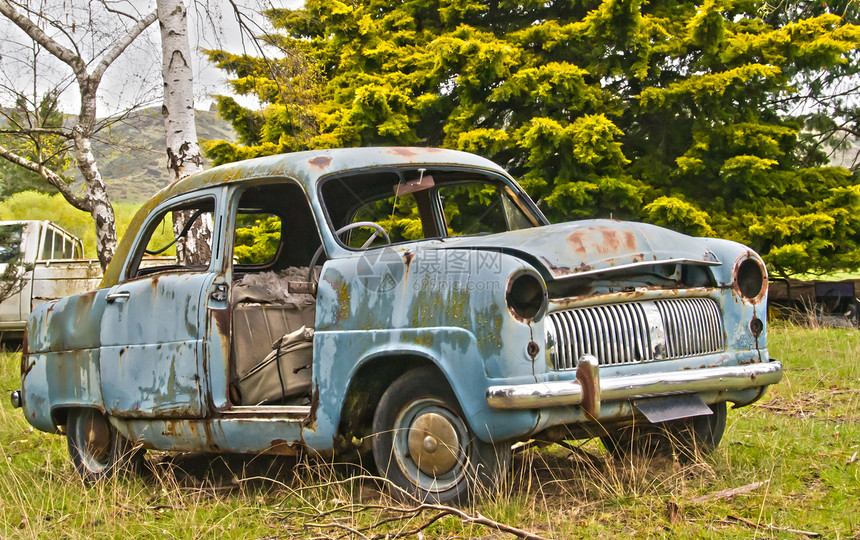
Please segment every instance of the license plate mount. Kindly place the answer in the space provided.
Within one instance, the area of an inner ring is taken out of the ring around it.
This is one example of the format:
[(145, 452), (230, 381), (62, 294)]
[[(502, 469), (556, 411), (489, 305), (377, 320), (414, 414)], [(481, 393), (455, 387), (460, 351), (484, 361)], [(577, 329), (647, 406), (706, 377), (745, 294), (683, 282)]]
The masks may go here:
[(680, 419), (714, 414), (708, 406), (697, 394), (687, 394), (634, 400), (632, 405), (652, 423), (657, 423)]

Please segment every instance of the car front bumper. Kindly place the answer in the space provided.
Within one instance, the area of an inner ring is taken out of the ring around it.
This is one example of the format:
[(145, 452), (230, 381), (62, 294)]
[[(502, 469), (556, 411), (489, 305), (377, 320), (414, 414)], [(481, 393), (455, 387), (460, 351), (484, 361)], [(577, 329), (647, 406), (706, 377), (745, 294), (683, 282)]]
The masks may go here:
[(731, 366), (724, 366), (600, 379), (597, 359), (587, 355), (581, 358), (578, 365), (575, 380), (511, 385), (499, 385), (488, 388), (486, 395), (487, 404), (494, 409), (534, 409), (561, 406), (580, 405), (594, 418), (599, 416), (601, 401), (614, 401), (675, 394), (753, 388), (779, 383), (783, 375), (782, 364), (777, 361)]

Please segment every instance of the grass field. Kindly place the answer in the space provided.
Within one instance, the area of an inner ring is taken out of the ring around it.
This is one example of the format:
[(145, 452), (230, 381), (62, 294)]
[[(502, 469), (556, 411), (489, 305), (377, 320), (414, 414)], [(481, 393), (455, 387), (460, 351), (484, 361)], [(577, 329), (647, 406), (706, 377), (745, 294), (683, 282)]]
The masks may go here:
[(7, 396), (17, 385), (18, 355), (0, 354), (0, 534), (4, 538), (109, 538), (142, 537), (175, 538), (394, 538), (402, 535), (414, 538), (514, 538), (509, 534), (474, 521), (483, 518), (548, 538), (600, 537), (745, 538), (860, 538), (860, 332), (853, 330), (815, 330), (781, 326), (770, 328), (770, 349), (786, 368), (786, 378), (756, 405), (730, 412), (725, 439), (714, 454), (687, 464), (666, 459), (629, 462), (612, 461), (596, 441), (578, 442), (571, 448), (557, 446), (515, 454), (512, 480), (502, 494), (452, 515), (450, 509), (398, 506), (381, 496), (372, 483), (339, 473), (343, 468), (287, 458), (148, 454), (151, 471), (141, 477), (118, 479), (84, 488), (69, 462), (64, 437), (33, 431), (18, 410), (11, 409)]

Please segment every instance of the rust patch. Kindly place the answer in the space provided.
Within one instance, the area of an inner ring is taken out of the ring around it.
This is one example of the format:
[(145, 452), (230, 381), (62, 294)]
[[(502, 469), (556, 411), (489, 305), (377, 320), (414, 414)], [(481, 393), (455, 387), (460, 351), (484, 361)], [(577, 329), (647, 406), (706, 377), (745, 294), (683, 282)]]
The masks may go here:
[(584, 262), (583, 261), (580, 265), (575, 268), (576, 273), (577, 272), (587, 272), (593, 270), (594, 268), (593, 266), (589, 265)]
[(291, 444), (282, 439), (276, 439), (271, 442), (269, 447), (265, 449), (262, 453), (267, 454), (294, 456), (299, 454), (302, 448), (301, 445), (295, 444)]
[(571, 273), (570, 267), (564, 266), (557, 266), (551, 262), (547, 257), (541, 256), (541, 258), (545, 264), (552, 273), (557, 276), (561, 276), (566, 275)]
[(576, 372), (576, 379), (582, 389), (582, 400), (580, 405), (587, 414), (592, 418), (596, 418), (600, 416), (599, 383), (596, 379), (591, 369), (584, 365), (580, 365)]
[(310, 412), (305, 422), (305, 426), (313, 430), (315, 429), (316, 425), (316, 419), (317, 411), (319, 404), (319, 385), (317, 381), (315, 381), (314, 390), (311, 397)]
[(174, 437), (178, 435), (180, 431), (177, 427), (176, 422), (165, 418), (164, 423), (164, 427), (162, 430), (162, 435), (169, 437)]
[(349, 319), (350, 313), (351, 312), (350, 307), (351, 297), (349, 287), (345, 281), (341, 281), (336, 290), (338, 305), (338, 309), (336, 317), (338, 321)]
[(225, 309), (211, 309), (212, 316), (215, 321), (218, 332), (222, 335), (226, 337), (230, 335), (230, 309), (229, 307)]
[(320, 156), (308, 160), (308, 164), (315, 168), (324, 169), (331, 165), (332, 159), (330, 156)]
[(602, 239), (602, 245), (605, 251), (618, 252), (622, 250), (633, 250), (636, 246), (635, 236), (629, 231), (625, 231), (621, 234), (617, 231), (610, 229), (602, 228), (600, 232)]
[(28, 333), (25, 327), (23, 334), (22, 341), (22, 345), (20, 365), (20, 373), (22, 376), (26, 374), (30, 369), (25, 369), (26, 363), (29, 355), (28, 348)]
[(404, 147), (394, 147), (389, 150), (389, 153), (400, 156), (407, 157), (414, 157), (418, 155), (415, 149)]
[(575, 253), (582, 257), (587, 256), (587, 251), (581, 237), (582, 236), (581, 231), (576, 231), (568, 236), (568, 242)]
[(80, 295), (74, 300), (76, 301), (74, 319), (78, 324), (84, 324), (90, 315), (92, 310), (92, 305), (97, 294), (97, 291), (91, 291)]
[(589, 251), (593, 250), (601, 254), (608, 254), (634, 251), (637, 246), (636, 237), (632, 231), (620, 231), (607, 227), (590, 227), (585, 229), (575, 231), (569, 235), (567, 240), (574, 253), (582, 257), (590, 255)]
[(28, 362), (28, 358), (22, 355), (21, 362), (21, 366), (20, 368), (22, 377), (27, 375), (32, 370), (35, 365), (35, 361), (31, 362)]

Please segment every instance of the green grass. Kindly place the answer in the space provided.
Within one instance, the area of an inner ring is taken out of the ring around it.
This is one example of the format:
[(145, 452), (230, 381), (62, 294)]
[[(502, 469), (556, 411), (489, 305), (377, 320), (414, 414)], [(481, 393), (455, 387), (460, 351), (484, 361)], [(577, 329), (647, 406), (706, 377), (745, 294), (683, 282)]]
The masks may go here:
[[(573, 449), (556, 445), (516, 454), (511, 481), (502, 494), (463, 510), (548, 537), (803, 538), (787, 529), (815, 532), (826, 538), (860, 538), (860, 332), (778, 326), (770, 329), (772, 355), (783, 362), (787, 377), (754, 406), (729, 411), (728, 430), (718, 450), (712, 455), (688, 464), (665, 459), (621, 463), (609, 459), (597, 441), (577, 442)], [(84, 488), (68, 460), (64, 437), (32, 431), (19, 410), (12, 409), (6, 396), (17, 387), (18, 355), (0, 355), (0, 535), (4, 538), (101, 538), (134, 537), (183, 538), (361, 538), (348, 530), (364, 528), (367, 538), (405, 532), (421, 526), (438, 512), (428, 510), (413, 516), (377, 506), (394, 506), (372, 484), (341, 474), (342, 469), (324, 464), (280, 458), (149, 453), (148, 461), (154, 471), (137, 478), (118, 479)], [(475, 537), (508, 538), (512, 536), (447, 515), (423, 530), (424, 538)], [(768, 482), (758, 489), (727, 499), (693, 502), (694, 498), (755, 482)]]

